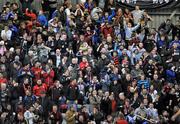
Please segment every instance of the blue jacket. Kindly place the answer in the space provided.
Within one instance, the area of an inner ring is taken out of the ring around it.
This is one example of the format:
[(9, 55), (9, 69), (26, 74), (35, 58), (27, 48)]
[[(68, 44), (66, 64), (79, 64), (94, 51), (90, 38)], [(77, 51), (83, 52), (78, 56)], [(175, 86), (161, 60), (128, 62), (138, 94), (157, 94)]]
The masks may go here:
[(85, 9), (89, 9), (87, 10), (91, 9), (90, 10), (93, 8), (94, 8), (93, 2), (92, 4), (90, 4), (87, 2), (85, 2), (84, 5)]
[(115, 15), (115, 10), (112, 10), (111, 16), (110, 14), (108, 17), (105, 17), (105, 16), (101, 18), (101, 23), (105, 23), (106, 19), (108, 22), (109, 23), (113, 22), (112, 21), (112, 19)]
[(173, 44), (177, 43), (179, 45), (178, 48), (179, 50), (180, 48), (180, 40), (178, 41), (174, 41), (176, 40), (172, 41), (169, 45), (169, 49), (170, 48), (174, 45)]
[(166, 46), (166, 42), (161, 40), (158, 40), (157, 45), (158, 48), (163, 47), (161, 46)]
[(15, 25), (11, 25), (10, 27), (9, 25), (10, 30), (15, 33), (18, 33), (18, 29)]
[(31, 96), (25, 96), (23, 100), (24, 106), (34, 105), (33, 104), (35, 103), (36, 99), (37, 98), (33, 95)]
[(145, 89), (149, 89), (150, 88), (150, 84), (148, 80), (139, 80), (137, 83), (138, 90), (139, 89), (143, 88), (142, 87), (143, 84)]
[(40, 24), (44, 26), (48, 26), (48, 21), (45, 15), (38, 15), (38, 18), (37, 19)]
[(10, 18), (14, 18), (15, 14), (12, 12), (10, 12), (6, 14), (6, 20), (8, 20)]
[(176, 77), (176, 73), (172, 70), (166, 70), (166, 75), (167, 81), (170, 81), (168, 82), (173, 83)]
[(97, 29), (96, 28), (95, 33), (92, 37), (92, 41), (94, 45), (95, 44), (100, 43), (100, 37), (99, 33), (100, 35), (100, 31), (101, 30)]

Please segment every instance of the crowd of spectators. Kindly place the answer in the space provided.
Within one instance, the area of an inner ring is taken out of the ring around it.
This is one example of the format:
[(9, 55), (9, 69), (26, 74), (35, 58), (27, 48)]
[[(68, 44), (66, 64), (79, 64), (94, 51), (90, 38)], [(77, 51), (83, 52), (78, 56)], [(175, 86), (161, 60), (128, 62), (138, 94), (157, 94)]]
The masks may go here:
[(155, 124), (180, 124), (180, 37), (180, 19), (174, 25), (169, 18), (158, 27), (150, 27), (149, 21), (154, 21), (145, 10), (141, 10), (137, 5), (134, 10), (124, 9), (117, 7), (114, 0), (106, 0), (105, 5), (100, 4), (96, 1), (90, 0), (73, 6), (69, 0), (65, 0), (63, 4), (59, 5), (55, 0), (42, 0), (42, 10), (36, 11), (32, 8), (31, 4), (34, 0), (20, 0), (21, 4), (8, 2), (4, 5), (0, 14), (0, 31), (1, 35), (0, 48), (0, 123), (3, 124), (67, 124), (146, 124), (150, 123)]

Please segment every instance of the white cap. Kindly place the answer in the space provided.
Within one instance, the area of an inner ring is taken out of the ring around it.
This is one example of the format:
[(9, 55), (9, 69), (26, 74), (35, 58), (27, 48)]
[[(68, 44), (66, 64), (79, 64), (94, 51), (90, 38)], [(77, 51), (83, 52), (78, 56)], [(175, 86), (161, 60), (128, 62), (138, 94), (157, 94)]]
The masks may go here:
[(14, 48), (12, 46), (9, 50), (9, 51), (14, 52)]
[(124, 96), (124, 92), (122, 92), (118, 94), (121, 96)]
[(2, 39), (0, 42), (0, 45), (4, 45), (4, 41)]
[(19, 56), (15, 56), (15, 60), (19, 60), (21, 58)]

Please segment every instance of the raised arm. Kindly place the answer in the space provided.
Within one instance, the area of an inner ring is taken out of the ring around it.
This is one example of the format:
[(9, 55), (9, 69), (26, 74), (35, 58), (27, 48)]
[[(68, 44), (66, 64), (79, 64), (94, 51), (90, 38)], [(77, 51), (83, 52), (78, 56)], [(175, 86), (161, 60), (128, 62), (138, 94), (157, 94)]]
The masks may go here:
[(171, 120), (174, 121), (175, 121), (178, 116), (180, 116), (180, 109), (172, 116)]
[(80, 11), (81, 12), (81, 16), (84, 16), (84, 14), (82, 10), (81, 9), (77, 9), (74, 14), (76, 16), (77, 16), (77, 12)]
[(132, 31), (136, 31), (140, 26), (140, 23), (137, 24), (137, 25), (131, 28)]
[(112, 12), (110, 16), (108, 17), (108, 21), (111, 21), (112, 19), (115, 15), (115, 10), (112, 10)]

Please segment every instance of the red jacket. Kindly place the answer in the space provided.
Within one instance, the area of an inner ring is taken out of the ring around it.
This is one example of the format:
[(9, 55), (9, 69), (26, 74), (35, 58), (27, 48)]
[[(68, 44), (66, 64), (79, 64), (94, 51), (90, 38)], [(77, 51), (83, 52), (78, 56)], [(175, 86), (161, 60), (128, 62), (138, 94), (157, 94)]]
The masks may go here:
[(114, 57), (113, 55), (112, 59), (113, 59), (115, 65), (119, 65), (119, 58), (118, 57)]
[(112, 112), (115, 112), (116, 110), (116, 104), (117, 106), (116, 100), (111, 100), (111, 106)]
[(41, 73), (42, 69), (40, 68), (32, 67), (31, 69), (34, 75), (35, 76), (34, 81), (35, 82), (40, 79), (41, 79)]
[(36, 14), (31, 12), (27, 12), (29, 11), (27, 10), (25, 11), (25, 15), (31, 18), (31, 20), (36, 20), (37, 18)]
[(90, 33), (91, 34), (86, 33), (85, 36), (85, 40), (88, 44), (88, 45), (92, 46), (92, 34)]
[(89, 63), (87, 62), (81, 62), (80, 65), (79, 65), (81, 70), (82, 70), (89, 66)]
[(125, 120), (120, 120), (120, 119), (116, 121), (116, 124), (127, 124), (129, 123)]
[(44, 82), (41, 86), (37, 85), (36, 84), (33, 88), (33, 91), (34, 95), (38, 96), (42, 96), (41, 95), (44, 91), (44, 94), (47, 90), (47, 86)]
[(7, 83), (7, 79), (5, 78), (0, 78), (0, 84), (3, 83)]
[(36, 21), (35, 22), (31, 21), (27, 21), (26, 29), (29, 31), (30, 31), (34, 28), (32, 27), (39, 27), (40, 25), (40, 23)]
[(42, 76), (44, 79), (44, 80), (48, 87), (53, 86), (54, 82), (54, 79), (55, 73), (51, 68), (51, 71), (49, 72), (50, 73), (44, 72)]
[(113, 31), (112, 27), (109, 27), (109, 28), (105, 26), (106, 27), (101, 27), (101, 31), (106, 39), (107, 37), (107, 36), (109, 33), (112, 37)]

